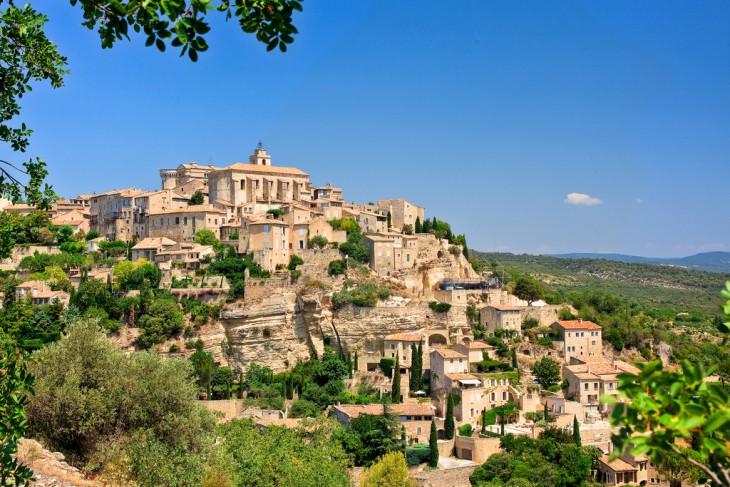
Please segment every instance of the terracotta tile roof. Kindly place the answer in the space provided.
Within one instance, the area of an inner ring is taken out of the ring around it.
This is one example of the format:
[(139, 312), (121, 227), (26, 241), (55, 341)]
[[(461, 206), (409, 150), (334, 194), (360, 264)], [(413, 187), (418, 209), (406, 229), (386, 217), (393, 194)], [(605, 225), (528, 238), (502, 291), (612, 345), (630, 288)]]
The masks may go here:
[(398, 333), (385, 336), (383, 340), (390, 341), (402, 341), (419, 342), (424, 338), (424, 334), (421, 330), (417, 332), (412, 332)]
[(481, 341), (472, 341), (468, 343), (468, 348), (473, 350), (476, 349), (490, 349), (494, 348), (490, 345)]
[(599, 361), (597, 360), (582, 364), (566, 366), (566, 369), (577, 375), (583, 373), (588, 373), (594, 376), (600, 376), (604, 380), (615, 380), (616, 375), (623, 372), (638, 373), (639, 371), (637, 368), (625, 362), (619, 360), (615, 360), (612, 362), (604, 358), (603, 360)]
[[(434, 409), (428, 404), (416, 403), (407, 403), (403, 404), (392, 404), (388, 406), (388, 411), (398, 416), (434, 416)], [(346, 414), (351, 418), (356, 418), (362, 415), (382, 415), (384, 409), (382, 404), (369, 404), (367, 405), (335, 405), (334, 408), (339, 410)]]
[(160, 247), (168, 246), (172, 246), (178, 244), (175, 241), (166, 237), (157, 238), (147, 237), (142, 240), (135, 245), (131, 250), (137, 250), (156, 249)]
[(571, 320), (567, 321), (555, 321), (559, 326), (565, 329), (574, 330), (574, 329), (581, 330), (598, 330), (602, 329), (600, 326), (590, 321), (576, 320)]
[(603, 456), (598, 460), (602, 463), (606, 465), (614, 471), (616, 472), (631, 471), (635, 471), (639, 470), (635, 467), (618, 458), (610, 461), (608, 456)]
[(265, 166), (247, 163), (236, 163), (221, 169), (216, 169), (219, 171), (227, 171), (229, 170), (265, 174), (281, 174), (301, 176), (308, 176), (308, 174), (296, 168), (289, 167)]
[(509, 305), (498, 305), (494, 304), (496, 305), (489, 305), (493, 308), (500, 311), (519, 311), (521, 308)]
[(437, 348), (432, 350), (432, 352), (435, 352), (445, 358), (465, 358), (463, 359), (469, 358), (465, 355), (450, 349), (446, 348)]
[(214, 204), (218, 204), (223, 206), (234, 207), (235, 207), (235, 205), (227, 201), (223, 200), (217, 200), (212, 203)]

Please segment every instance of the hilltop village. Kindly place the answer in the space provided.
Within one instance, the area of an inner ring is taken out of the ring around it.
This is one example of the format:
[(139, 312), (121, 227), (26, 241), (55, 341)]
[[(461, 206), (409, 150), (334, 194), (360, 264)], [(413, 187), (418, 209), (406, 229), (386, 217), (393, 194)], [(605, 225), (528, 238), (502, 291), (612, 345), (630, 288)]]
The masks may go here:
[[(2, 211), (17, 222), (36, 229), (22, 236), (0, 267), (17, 278), (1, 297), (5, 300), (54, 309), (70, 307), (97, 319), (120, 348), (131, 351), (149, 347), (168, 357), (210, 356), (214, 371), (228, 371), (227, 380), (200, 379), (200, 399), (227, 419), (251, 416), (259, 425), (298, 425), (302, 419), (323, 412), (347, 427), (358, 417), (383, 412), (382, 398), (386, 398), (410, 449), (429, 443), (432, 422), (436, 425), (439, 455), (481, 463), (500, 450), (500, 438), (505, 432), (534, 438), (551, 425), (604, 452), (595, 465), (595, 477), (611, 485), (662, 485), (664, 481), (647, 457), (627, 455), (611, 460), (610, 406), (599, 401), (600, 395), (617, 395), (618, 373), (638, 370), (614, 356), (614, 348), (604, 345), (601, 326), (573, 318), (567, 307), (523, 300), (503, 289), (498, 276), (477, 271), (462, 235), (453, 234), (448, 223), (427, 216), (426, 208), (404, 199), (376, 199), (367, 203), (346, 203), (342, 188), (329, 183), (317, 187), (303, 170), (275, 165), (260, 143), (247, 162), (221, 167), (191, 163), (160, 170), (161, 188), (152, 192), (128, 188), (58, 200), (49, 212), (6, 202)], [(306, 362), (333, 358), (346, 365), (344, 378), (318, 384), (326, 396), (317, 396), (303, 379)], [(243, 390), (243, 376), (264, 369), (283, 380), (263, 379), (264, 390)], [(31, 350), (57, 338), (57, 332), (26, 336), (25, 346)], [(174, 309), (148, 297), (163, 290)]]

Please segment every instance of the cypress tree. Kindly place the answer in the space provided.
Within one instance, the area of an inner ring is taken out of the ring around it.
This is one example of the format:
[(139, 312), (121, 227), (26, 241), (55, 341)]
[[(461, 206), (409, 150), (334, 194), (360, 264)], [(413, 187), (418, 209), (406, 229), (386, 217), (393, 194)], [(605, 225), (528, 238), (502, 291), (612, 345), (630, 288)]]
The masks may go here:
[(437, 429), (436, 428), (435, 420), (432, 419), (429, 441), (430, 456), (428, 462), (430, 467), (436, 467), (438, 463), (439, 457)]
[(547, 421), (548, 421), (548, 407), (546, 398), (545, 397), (544, 410), (544, 420)]
[(417, 216), (415, 223), (415, 233), (422, 233), (423, 231), (423, 227), (419, 216)]
[(520, 372), (517, 359), (516, 348), (512, 348), (512, 367), (516, 370), (517, 374), (517, 381), (519, 384), (520, 380)]
[(241, 371), (239, 372), (238, 389), (238, 399), (242, 399), (243, 397), (243, 372)]
[(486, 424), (487, 419), (486, 414), (486, 408), (484, 408), (482, 412), (482, 434), (486, 434), (487, 429), (486, 428), (487, 425)]
[(425, 219), (423, 223), (422, 228), (423, 233), (429, 233), (431, 229), (431, 223), (429, 219)]
[(356, 349), (354, 359), (354, 369), (355, 371), (359, 370), (358, 357), (358, 353)]
[(420, 339), (417, 349), (417, 367), (416, 372), (417, 390), (421, 390), (423, 387), (423, 343)]
[(411, 373), (409, 381), (409, 389), (413, 392), (418, 390), (418, 385), (416, 377), (417, 377), (417, 347), (415, 343), (412, 343), (411, 348)]
[(387, 213), (387, 227), (389, 230), (392, 226), (392, 220), (391, 213), (389, 210)]
[(582, 445), (580, 434), (580, 428), (579, 423), (577, 419), (577, 416), (574, 416), (573, 427), (573, 438), (575, 442), (575, 444), (579, 447), (583, 446)]
[(407, 446), (406, 430), (404, 425), (402, 425), (401, 430), (401, 439), (402, 447), (404, 451)]
[(463, 250), (462, 252), (465, 258), (468, 259), (469, 257), (468, 245), (467, 244), (465, 235), (462, 235), (463, 239)]
[(505, 432), (505, 415), (503, 410), (500, 415), (500, 435), (503, 436), (504, 436)]
[(392, 384), (391, 397), (393, 403), (400, 403), (400, 383), (401, 379), (399, 361), (399, 355), (396, 359), (394, 374), (393, 380)]
[(353, 373), (353, 368), (352, 357), (351, 352), (348, 351), (347, 356), (347, 365), (349, 370), (349, 374), (352, 379)]
[(449, 394), (447, 402), (447, 409), (444, 428), (446, 438), (450, 440), (454, 437), (455, 430), (454, 411), (453, 413), (454, 405), (453, 396)]

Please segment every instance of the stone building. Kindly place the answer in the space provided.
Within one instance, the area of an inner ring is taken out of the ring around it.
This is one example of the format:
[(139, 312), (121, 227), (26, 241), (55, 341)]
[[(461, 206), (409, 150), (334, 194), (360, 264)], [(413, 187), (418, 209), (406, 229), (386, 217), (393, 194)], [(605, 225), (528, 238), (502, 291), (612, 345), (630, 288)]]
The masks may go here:
[[(434, 409), (428, 404), (419, 404), (407, 403), (405, 404), (394, 404), (388, 405), (388, 410), (397, 417), (400, 424), (405, 427), (407, 440), (411, 443), (428, 443), (430, 434), (431, 421), (434, 419), (435, 413)], [(381, 404), (370, 404), (368, 405), (337, 405), (333, 406), (330, 412), (330, 417), (334, 418), (344, 426), (349, 428), (351, 420), (363, 415), (382, 415), (385, 407)]]
[(216, 238), (220, 237), (219, 229), (225, 222), (225, 212), (211, 205), (193, 205), (180, 208), (175, 208), (163, 211), (150, 212), (148, 220), (148, 236), (153, 237), (166, 237), (178, 242), (193, 241), (196, 231), (206, 228), (210, 230), (215, 234)]
[(601, 356), (591, 356), (582, 358), (575, 358), (571, 360), (572, 365), (563, 366), (563, 374), (569, 385), (565, 395), (567, 399), (575, 401), (581, 404), (587, 412), (606, 413), (609, 406), (600, 402), (600, 395), (612, 395), (618, 397), (618, 382), (617, 375), (624, 372), (639, 373), (638, 369), (620, 360), (609, 361)]
[[(216, 169), (213, 165), (201, 166), (194, 162), (179, 165), (176, 169), (162, 169), (159, 171), (162, 185), (162, 189), (174, 189), (180, 187), (197, 187), (201, 188), (207, 185), (208, 174), (212, 171)], [(199, 183), (191, 185), (192, 182)]]
[(178, 243), (166, 237), (151, 238), (149, 237), (138, 242), (132, 249), (132, 261), (135, 262), (141, 259), (145, 259), (150, 262), (154, 262), (156, 254), (174, 246)]
[(49, 284), (44, 281), (38, 280), (31, 280), (18, 285), (15, 289), (16, 298), (18, 301), (30, 299), (33, 304), (51, 304), (55, 302), (59, 302), (68, 307), (70, 295), (64, 291), (56, 291), (52, 290)]
[(384, 336), (384, 350), (383, 357), (390, 358), (398, 358), (400, 364), (405, 365), (410, 367), (412, 358), (412, 345), (421, 342), (423, 349), (428, 350), (428, 338), (426, 333), (422, 330), (416, 332), (398, 333)]
[(402, 198), (401, 199), (385, 200), (378, 200), (378, 206), (384, 208), (391, 213), (391, 224), (394, 229), (401, 230), (404, 225), (409, 225), (415, 232), (415, 224), (417, 217), (422, 224), (425, 217), (425, 208), (413, 204)]
[(559, 344), (563, 350), (566, 363), (570, 361), (571, 357), (598, 356), (603, 355), (603, 348), (601, 334), (602, 327), (590, 321), (576, 320), (569, 320), (567, 321), (556, 321), (550, 327), (557, 330), (559, 335)]
[(492, 304), (480, 309), (480, 318), (486, 329), (488, 336), (492, 337), (499, 333), (497, 330), (504, 332), (510, 333), (515, 336), (521, 336), (521, 325), (520, 314), (521, 308), (514, 306), (506, 305)]
[(379, 274), (386, 275), (394, 271), (411, 268), (415, 266), (418, 253), (418, 237), (392, 233), (377, 233), (364, 236), (364, 242), (368, 247), (370, 251), (370, 259), (369, 264), (370, 268)]
[(491, 359), (494, 359), (494, 348), (490, 345), (481, 341), (476, 340), (472, 341), (468, 341), (465, 343), (460, 343), (453, 346), (451, 349), (468, 357), (470, 364), (474, 364), (484, 360), (484, 353)]
[(89, 223), (90, 229), (98, 232), (108, 240), (128, 240), (132, 238), (132, 233), (128, 222), (132, 222), (134, 209), (134, 197), (141, 195), (142, 191), (134, 188), (115, 190), (100, 194), (92, 195), (89, 208), (90, 219)]
[(285, 202), (310, 198), (305, 190), (311, 193), (309, 175), (299, 169), (288, 167), (279, 167), (271, 165), (271, 158), (260, 144), (251, 157), (248, 164), (236, 163), (227, 167), (211, 171), (208, 175), (208, 188), (210, 201), (222, 200), (230, 203), (237, 207), (257, 201), (278, 202)]

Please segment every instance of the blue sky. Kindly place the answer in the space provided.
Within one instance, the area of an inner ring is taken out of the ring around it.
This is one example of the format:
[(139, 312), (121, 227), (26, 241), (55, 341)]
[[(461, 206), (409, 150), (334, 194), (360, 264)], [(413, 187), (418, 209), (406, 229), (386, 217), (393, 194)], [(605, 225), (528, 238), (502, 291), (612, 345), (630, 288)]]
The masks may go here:
[(143, 37), (102, 51), (97, 35), (80, 26), (82, 12), (63, 1), (32, 3), (51, 18), (47, 31), (68, 58), (70, 71), (61, 90), (38, 88), (23, 101), (23, 118), (35, 132), (29, 154), (47, 159), (52, 185), (63, 196), (130, 186), (153, 190), (159, 186), (158, 169), (190, 161), (221, 166), (246, 159), (261, 138), (276, 164), (297, 167), (309, 173), (313, 182), (340, 185), (348, 202), (403, 197), (427, 207), (426, 215), (449, 221), (456, 232), (465, 233), (472, 249), (520, 252), (616, 252), (655, 256), (680, 256), (708, 250), (730, 250), (730, 4), (726, 1), (461, 1), (418, 2), (305, 0), (304, 13), (295, 18), (301, 34), (287, 53), (269, 53), (231, 22), (216, 21), (208, 40), (211, 49), (197, 63), (144, 46)]

